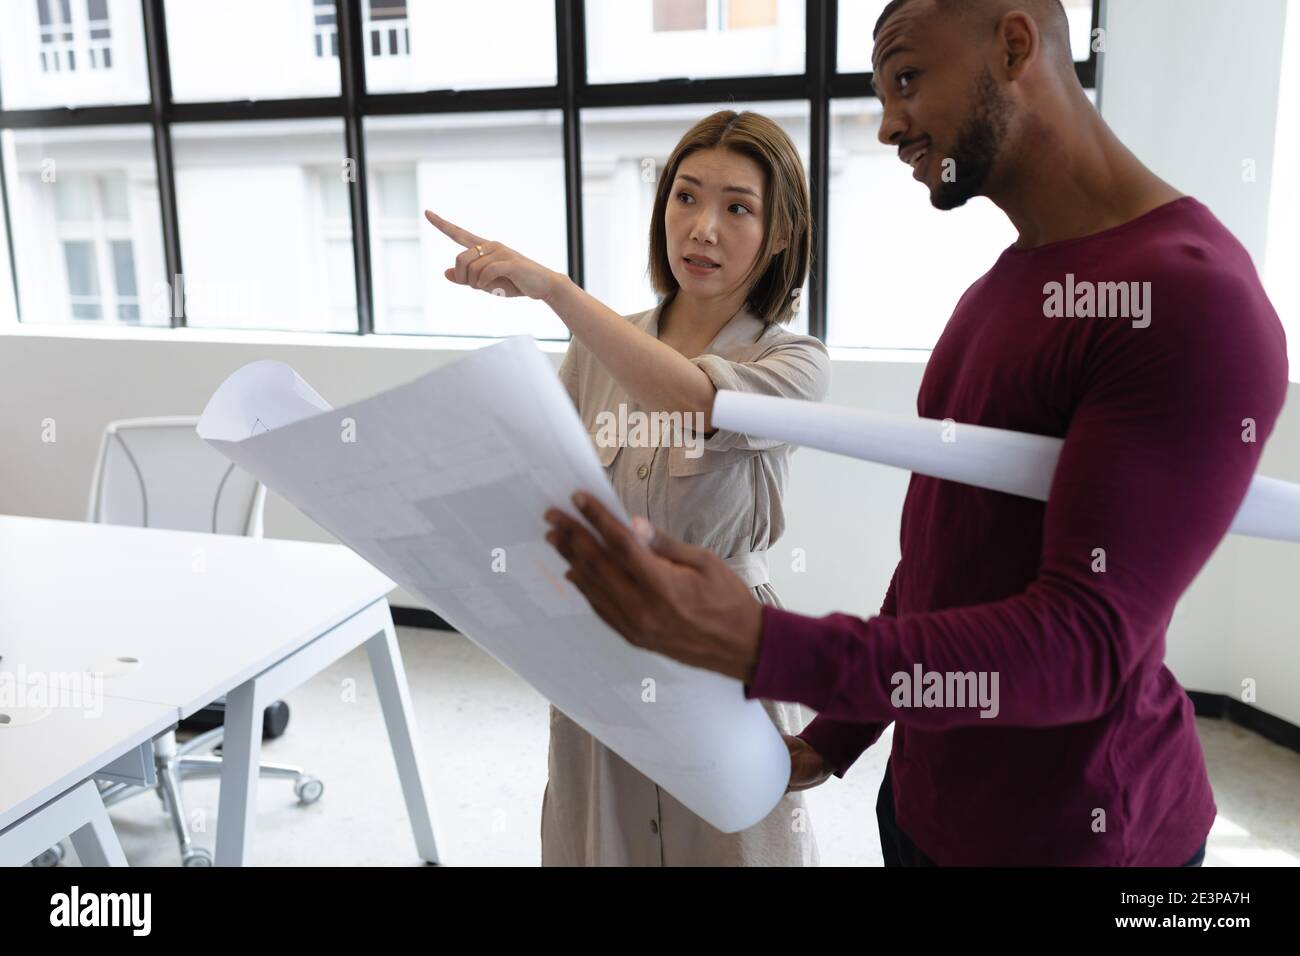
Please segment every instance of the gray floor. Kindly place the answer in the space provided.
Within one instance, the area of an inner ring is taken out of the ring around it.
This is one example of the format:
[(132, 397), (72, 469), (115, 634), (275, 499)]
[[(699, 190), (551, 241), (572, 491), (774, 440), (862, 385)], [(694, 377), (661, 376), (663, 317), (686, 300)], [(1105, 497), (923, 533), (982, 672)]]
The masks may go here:
[[(413, 629), (398, 629), (433, 790), (438, 841), (446, 865), (538, 865), (539, 804), (546, 776), (547, 712), (543, 698), (459, 635)], [(324, 798), (314, 806), (298, 806), (289, 782), (270, 780), (260, 784), (255, 862), (265, 865), (418, 865), (364, 650), (358, 650), (287, 697), (293, 715), (287, 734), (264, 747), (264, 760), (301, 765), (326, 783)], [(1198, 726), (1207, 757), (1220, 815), (1211, 834), (1206, 865), (1300, 865), (1300, 756), (1241, 728), (1217, 720), (1199, 720)], [(809, 794), (809, 807), (825, 865), (881, 865), (874, 805), (889, 748), (886, 737), (864, 755), (843, 781), (835, 780)], [(111, 813), (129, 861), (135, 865), (178, 865), (179, 855), (157, 798), (146, 793), (113, 807)], [(217, 782), (195, 780), (184, 787), (196, 843), (211, 848), (215, 831)]]

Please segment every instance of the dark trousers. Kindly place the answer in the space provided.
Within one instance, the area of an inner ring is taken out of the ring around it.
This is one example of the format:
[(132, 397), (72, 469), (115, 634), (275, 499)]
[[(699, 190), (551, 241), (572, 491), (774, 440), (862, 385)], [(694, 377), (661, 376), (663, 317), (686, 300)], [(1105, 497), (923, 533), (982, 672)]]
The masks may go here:
[[(933, 862), (921, 852), (906, 834), (897, 826), (892, 788), (890, 766), (887, 762), (887, 768), (878, 797), (876, 808), (883, 856), (885, 866), (922, 867), (936, 866)], [(1206, 847), (1204, 843), (1182, 867), (1198, 867), (1202, 865)]]

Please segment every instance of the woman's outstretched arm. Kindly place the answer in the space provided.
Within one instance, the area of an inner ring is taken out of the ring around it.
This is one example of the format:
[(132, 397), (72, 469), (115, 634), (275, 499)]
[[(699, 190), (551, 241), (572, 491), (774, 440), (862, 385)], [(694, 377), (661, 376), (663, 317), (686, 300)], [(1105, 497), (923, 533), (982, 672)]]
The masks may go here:
[(704, 417), (706, 434), (712, 431), (711, 413), (716, 387), (708, 375), (696, 364), (666, 344), (638, 329), (564, 275), (549, 269), (498, 242), (488, 241), (426, 210), (429, 222), (465, 249), (444, 274), (449, 281), (507, 297), (526, 296), (545, 302), (639, 405), (651, 411), (701, 413)]

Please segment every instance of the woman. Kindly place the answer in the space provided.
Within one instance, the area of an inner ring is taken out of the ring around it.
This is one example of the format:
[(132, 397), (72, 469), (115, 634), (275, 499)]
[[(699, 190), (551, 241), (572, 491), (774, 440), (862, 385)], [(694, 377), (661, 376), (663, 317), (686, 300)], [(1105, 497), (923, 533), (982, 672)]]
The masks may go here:
[[(678, 413), (703, 429), (679, 436), (677, 442), (597, 443), (597, 451), (624, 506), (681, 540), (717, 551), (745, 579), (761, 602), (780, 606), (767, 574), (766, 553), (784, 531), (782, 500), (792, 447), (713, 427), (712, 401), (719, 388), (814, 400), (824, 399), (829, 383), (829, 358), (820, 341), (781, 328), (795, 313), (810, 259), (811, 223), (803, 166), (787, 134), (759, 113), (723, 110), (700, 121), (676, 145), (659, 180), (650, 230), (650, 279), (662, 299), (656, 308), (623, 318), (567, 279), (496, 242), (488, 242), (428, 212), (430, 222), (467, 248), (445, 274), (449, 280), (506, 296), (526, 295), (546, 302), (574, 333), (560, 370), (561, 378), (593, 439), (624, 405), (626, 414)], [(552, 707), (549, 764), (541, 827), (543, 865), (816, 865), (819, 855), (800, 793), (788, 793), (765, 819), (742, 833), (721, 834)], [(789, 746), (806, 721), (796, 704), (762, 702)]]

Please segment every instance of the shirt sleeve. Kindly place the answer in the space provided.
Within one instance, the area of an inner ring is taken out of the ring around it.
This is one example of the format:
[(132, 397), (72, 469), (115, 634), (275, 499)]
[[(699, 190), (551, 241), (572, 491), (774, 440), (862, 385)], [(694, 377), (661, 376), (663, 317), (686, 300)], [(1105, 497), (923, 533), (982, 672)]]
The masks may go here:
[[(703, 354), (690, 359), (705, 372), (718, 390), (731, 390), (787, 398), (815, 401), (823, 400), (830, 388), (830, 359), (825, 345), (812, 336), (790, 336), (787, 340), (775, 345), (751, 361), (732, 361), (713, 354)], [(758, 438), (719, 428), (704, 441), (703, 448), (707, 451), (722, 451), (736, 448), (762, 450), (771, 449), (784, 443), (776, 440)]]
[[(863, 753), (877, 741), (889, 722), (854, 723), (835, 720), (819, 715), (798, 735), (832, 767), (836, 776), (841, 778)], [(896, 615), (896, 586), (898, 570), (896, 566), (879, 613), (881, 616), (892, 617)]]
[[(1095, 720), (1113, 707), (1141, 662), (1163, 660), (1165, 631), (1177, 601), (1226, 533), (1243, 499), (1286, 395), (1287, 373), (1285, 336), (1257, 284), (1232, 274), (1211, 282), (1195, 272), (1155, 287), (1168, 290), (1163, 308), (1144, 329), (1123, 323), (1094, 334), (1080, 392), (1046, 501), (1039, 572), (1023, 592), (990, 603), (866, 620), (837, 613), (816, 620), (767, 606), (756, 670), (746, 695), (804, 703), (834, 721), (868, 724), (892, 719), (927, 732), (974, 726), (1048, 727)], [(964, 707), (907, 707), (890, 701), (896, 678), (919, 666), (927, 673), (987, 675), (997, 713), (977, 703)]]

